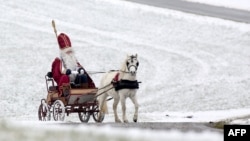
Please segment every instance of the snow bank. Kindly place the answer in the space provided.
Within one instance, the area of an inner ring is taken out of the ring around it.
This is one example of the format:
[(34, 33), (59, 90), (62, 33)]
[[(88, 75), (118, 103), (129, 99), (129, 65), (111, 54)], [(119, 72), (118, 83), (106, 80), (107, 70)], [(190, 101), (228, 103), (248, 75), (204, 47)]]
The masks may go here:
[(108, 126), (93, 126), (85, 124), (80, 125), (76, 126), (75, 125), (69, 126), (64, 125), (59, 122), (49, 122), (45, 123), (39, 122), (27, 122), (22, 121), (16, 122), (12, 122), (4, 120), (0, 120), (0, 131), (1, 133), (0, 140), (5, 141), (5, 140), (12, 141), (52, 141), (56, 140), (65, 141), (80, 141), (84, 140), (99, 141), (144, 141), (164, 141), (168, 140), (175, 141), (212, 141), (210, 140), (217, 141), (223, 140), (221, 134), (207, 131), (198, 133), (194, 132), (186, 132), (182, 133), (178, 131), (174, 130), (166, 131), (161, 130), (157, 130), (153, 131), (148, 129), (142, 129), (130, 128), (129, 130), (124, 128), (115, 128)]

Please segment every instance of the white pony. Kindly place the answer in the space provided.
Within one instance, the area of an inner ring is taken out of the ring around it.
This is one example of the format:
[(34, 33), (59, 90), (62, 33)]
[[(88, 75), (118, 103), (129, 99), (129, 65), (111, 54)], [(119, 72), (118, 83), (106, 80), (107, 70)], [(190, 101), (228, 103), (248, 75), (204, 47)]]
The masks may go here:
[(136, 76), (139, 63), (137, 59), (137, 54), (135, 55), (130, 55), (132, 56), (127, 55), (127, 57), (122, 65), (121, 69), (117, 71), (111, 71), (105, 74), (101, 80), (99, 90), (97, 94), (98, 95), (99, 107), (100, 112), (99, 113), (98, 120), (101, 122), (103, 119), (106, 112), (107, 114), (107, 97), (109, 96), (113, 97), (114, 100), (113, 105), (113, 109), (115, 118), (115, 122), (121, 122), (117, 114), (117, 106), (119, 102), (120, 101), (121, 101), (122, 111), (122, 116), (123, 122), (127, 123), (128, 121), (127, 117), (126, 116), (126, 104), (125, 102), (128, 97), (130, 98), (134, 105), (135, 109), (133, 120), (135, 122), (137, 122), (138, 116), (138, 110), (139, 106), (137, 100), (136, 92), (139, 87)]

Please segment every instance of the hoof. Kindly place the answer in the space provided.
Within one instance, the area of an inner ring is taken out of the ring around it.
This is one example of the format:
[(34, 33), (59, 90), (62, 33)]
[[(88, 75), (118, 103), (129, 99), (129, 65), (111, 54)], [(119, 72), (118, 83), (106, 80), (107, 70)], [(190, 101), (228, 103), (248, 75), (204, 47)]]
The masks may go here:
[(134, 122), (137, 122), (137, 119), (133, 119)]
[(124, 123), (128, 123), (128, 120), (124, 120)]
[(121, 120), (117, 119), (119, 120), (115, 120), (116, 123), (121, 123)]

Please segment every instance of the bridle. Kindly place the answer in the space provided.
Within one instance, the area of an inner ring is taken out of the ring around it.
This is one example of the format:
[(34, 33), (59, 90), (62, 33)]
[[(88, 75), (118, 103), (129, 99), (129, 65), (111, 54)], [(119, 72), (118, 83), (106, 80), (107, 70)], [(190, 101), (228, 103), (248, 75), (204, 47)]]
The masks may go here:
[(139, 64), (137, 61), (136, 65), (127, 65), (128, 71), (131, 72), (130, 69), (132, 67), (134, 67), (136, 71), (137, 71)]
[[(130, 57), (126, 62), (126, 66), (128, 70), (129, 71), (125, 73), (127, 73), (136, 74), (139, 64), (139, 63), (136, 56), (133, 55), (131, 56)], [(135, 68), (135, 71), (133, 71), (129, 70), (133, 67)], [(137, 62), (134, 64), (134, 60), (135, 58)], [(131, 59), (131, 63), (129, 62)]]

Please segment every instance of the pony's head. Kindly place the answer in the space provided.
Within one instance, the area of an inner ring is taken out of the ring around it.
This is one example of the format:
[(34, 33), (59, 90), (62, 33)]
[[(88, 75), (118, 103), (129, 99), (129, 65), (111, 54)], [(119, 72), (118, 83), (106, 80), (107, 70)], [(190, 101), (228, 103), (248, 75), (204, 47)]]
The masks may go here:
[(127, 55), (127, 57), (124, 64), (124, 71), (133, 74), (131, 75), (135, 75), (137, 71), (139, 64), (139, 62), (137, 58), (137, 54), (133, 55)]

